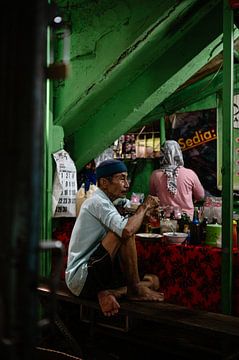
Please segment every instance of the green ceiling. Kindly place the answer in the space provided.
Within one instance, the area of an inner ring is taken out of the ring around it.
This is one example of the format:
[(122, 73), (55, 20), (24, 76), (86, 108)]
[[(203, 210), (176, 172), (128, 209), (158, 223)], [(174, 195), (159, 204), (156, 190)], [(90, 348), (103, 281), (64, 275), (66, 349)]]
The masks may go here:
[[(205, 65), (213, 60), (222, 50), (223, 8), (221, 0), (208, 1), (204, 0), (179, 1), (167, 0), (162, 1), (142, 0), (62, 1), (58, 0), (57, 3), (71, 32), (70, 74), (66, 80), (54, 81), (54, 124), (63, 127), (66, 147), (71, 154), (78, 168), (79, 168), (98, 155), (122, 134), (159, 118), (163, 115), (177, 110), (209, 96), (213, 94), (213, 83), (217, 89), (222, 84), (219, 70), (216, 77), (211, 75), (197, 83), (190, 85), (190, 89), (177, 90), (183, 84)], [(194, 100), (188, 92), (193, 90)], [(205, 92), (201, 90), (210, 83)]]

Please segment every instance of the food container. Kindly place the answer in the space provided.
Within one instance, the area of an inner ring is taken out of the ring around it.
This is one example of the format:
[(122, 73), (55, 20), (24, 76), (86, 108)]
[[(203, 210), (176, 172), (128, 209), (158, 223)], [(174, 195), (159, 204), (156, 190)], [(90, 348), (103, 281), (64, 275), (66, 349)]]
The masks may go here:
[(186, 239), (188, 235), (187, 233), (173, 232), (167, 232), (163, 234), (167, 242), (173, 244), (182, 244)]
[(178, 225), (177, 220), (172, 220), (168, 218), (164, 219), (161, 219), (160, 222), (160, 233), (163, 234), (169, 232), (176, 232), (178, 227)]

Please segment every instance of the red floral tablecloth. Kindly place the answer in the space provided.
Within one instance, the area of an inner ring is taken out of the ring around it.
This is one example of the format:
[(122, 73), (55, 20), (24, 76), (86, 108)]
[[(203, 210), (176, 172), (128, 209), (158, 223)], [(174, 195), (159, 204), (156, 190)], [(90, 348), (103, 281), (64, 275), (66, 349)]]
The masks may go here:
[(72, 230), (75, 223), (75, 218), (60, 218), (62, 219), (57, 219), (55, 226), (53, 228), (53, 239), (61, 241), (63, 243), (65, 250), (65, 254), (63, 260), (63, 265), (61, 273), (61, 279), (64, 280), (65, 278), (65, 270), (67, 262), (67, 256), (69, 243)]
[[(221, 249), (215, 247), (201, 246), (167, 245), (160, 241), (144, 240), (136, 238), (136, 243), (138, 255), (139, 270), (142, 275), (146, 273), (153, 273), (159, 276), (161, 286), (161, 290), (165, 295), (165, 301), (185, 306), (192, 308), (216, 312), (221, 312)], [(61, 219), (61, 220), (54, 229), (53, 234), (53, 239), (62, 241), (66, 250), (61, 277), (64, 280), (64, 273), (66, 265), (69, 240), (76, 219)], [(233, 250), (233, 314), (239, 316), (239, 251), (236, 249)]]
[[(165, 295), (165, 301), (186, 306), (191, 308), (217, 312), (221, 312), (221, 249), (215, 247), (203, 246), (167, 245), (159, 241), (144, 240), (136, 238), (136, 243), (138, 255), (140, 273), (153, 273), (159, 276), (161, 286), (161, 290)], [(234, 277), (233, 282), (233, 297), (234, 301), (233, 308), (233, 313), (239, 315), (239, 258), (238, 249), (233, 249), (233, 265), (234, 263), (233, 273)]]

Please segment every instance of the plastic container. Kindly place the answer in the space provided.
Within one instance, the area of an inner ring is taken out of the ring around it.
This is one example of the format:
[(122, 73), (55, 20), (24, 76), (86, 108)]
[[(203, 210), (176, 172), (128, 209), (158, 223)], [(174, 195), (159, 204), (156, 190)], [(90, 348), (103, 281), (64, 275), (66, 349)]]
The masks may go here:
[(219, 224), (207, 224), (206, 229), (206, 234), (205, 245), (213, 246), (217, 247), (221, 247), (221, 225)]

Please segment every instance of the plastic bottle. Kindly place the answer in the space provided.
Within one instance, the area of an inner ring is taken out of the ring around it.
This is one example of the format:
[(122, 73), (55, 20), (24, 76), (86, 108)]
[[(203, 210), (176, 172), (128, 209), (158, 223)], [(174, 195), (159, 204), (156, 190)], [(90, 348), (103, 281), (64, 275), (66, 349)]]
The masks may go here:
[(198, 245), (201, 244), (201, 236), (200, 225), (199, 216), (199, 212), (197, 207), (194, 208), (194, 213), (192, 222), (190, 224), (190, 244), (194, 245)]
[(76, 197), (76, 218), (79, 214), (81, 206), (86, 199), (85, 184), (83, 183), (78, 191), (77, 190)]
[(237, 221), (237, 247), (239, 244), (239, 219), (235, 220)]
[(237, 248), (238, 247), (237, 238), (237, 221), (235, 220), (233, 220), (233, 248)]

